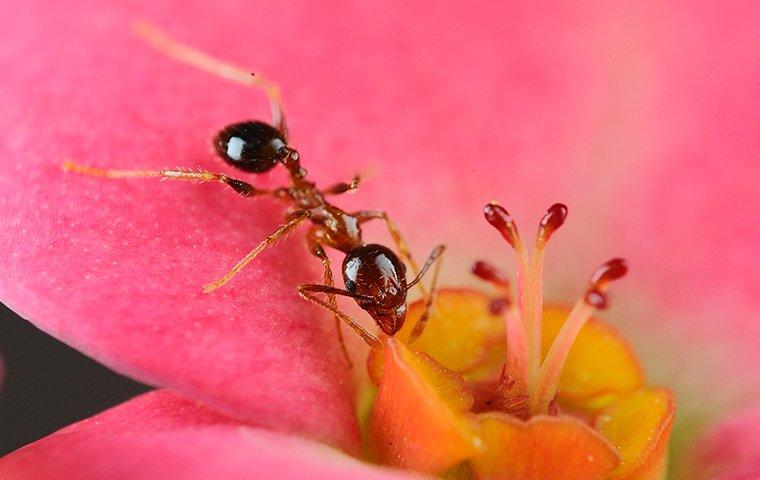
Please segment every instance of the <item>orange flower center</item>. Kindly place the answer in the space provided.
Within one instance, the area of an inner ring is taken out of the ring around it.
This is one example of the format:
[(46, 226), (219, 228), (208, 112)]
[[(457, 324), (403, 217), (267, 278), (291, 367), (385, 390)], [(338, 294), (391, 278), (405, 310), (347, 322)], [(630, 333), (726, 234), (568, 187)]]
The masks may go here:
[(410, 306), (406, 325), (394, 336), (385, 338), (383, 349), (371, 350), (367, 366), (376, 388), (367, 389), (359, 408), (370, 460), (391, 466), (460, 479), (657, 479), (663, 474), (674, 405), (669, 391), (646, 388), (640, 365), (628, 344), (615, 330), (591, 316), (607, 306), (607, 285), (626, 274), (627, 266), (620, 258), (605, 263), (593, 274), (581, 299), (571, 308), (542, 303), (543, 254), (550, 236), (563, 224), (567, 214), (565, 205), (553, 205), (541, 221), (534, 247), (528, 251), (511, 216), (494, 202), (485, 207), (486, 218), (514, 248), (517, 277), (517, 299), (512, 302), (509, 279), (502, 271), (483, 262), (475, 262), (472, 273), (496, 287), (498, 295), (487, 295), (467, 289), (440, 289), (427, 327), (419, 337), (412, 330), (425, 307), (421, 301)]

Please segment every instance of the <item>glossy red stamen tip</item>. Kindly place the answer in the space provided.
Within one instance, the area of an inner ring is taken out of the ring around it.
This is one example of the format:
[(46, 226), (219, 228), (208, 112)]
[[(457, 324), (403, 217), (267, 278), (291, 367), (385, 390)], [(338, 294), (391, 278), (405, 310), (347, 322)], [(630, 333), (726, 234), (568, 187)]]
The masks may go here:
[(603, 309), (607, 307), (608, 300), (605, 292), (607, 285), (611, 282), (621, 278), (627, 274), (628, 270), (628, 264), (623, 258), (617, 258), (608, 261), (599, 267), (590, 278), (589, 287), (584, 298), (585, 302), (598, 309)]
[(548, 241), (552, 234), (563, 225), (567, 217), (568, 209), (564, 204), (556, 203), (549, 208), (540, 223), (538, 238), (540, 243), (542, 244)]
[(618, 279), (626, 275), (628, 271), (628, 265), (625, 259), (617, 258), (608, 261), (599, 267), (594, 273), (590, 279), (590, 284), (598, 289), (602, 289), (610, 282)]
[(509, 288), (510, 283), (507, 275), (499, 269), (484, 261), (476, 261), (471, 268), (472, 273), (479, 278), (501, 288)]
[(484, 215), (487, 221), (499, 231), (507, 242), (515, 249), (519, 236), (515, 222), (509, 213), (501, 206), (496, 203), (492, 202), (484, 206)]

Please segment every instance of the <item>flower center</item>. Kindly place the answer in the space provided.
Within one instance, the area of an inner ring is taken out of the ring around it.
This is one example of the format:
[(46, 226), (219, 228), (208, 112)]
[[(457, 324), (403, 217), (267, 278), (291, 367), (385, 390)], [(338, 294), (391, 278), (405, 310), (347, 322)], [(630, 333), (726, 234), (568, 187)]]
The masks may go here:
[(609, 284), (625, 275), (628, 269), (626, 261), (619, 258), (610, 260), (602, 265), (592, 274), (584, 295), (576, 302), (542, 362), (543, 275), (544, 252), (550, 238), (565, 222), (568, 211), (564, 204), (553, 204), (541, 220), (533, 247), (529, 250), (520, 235), (515, 221), (504, 208), (494, 201), (484, 207), (484, 214), (487, 221), (498, 230), (513, 249), (517, 281), (517, 302), (511, 302), (510, 283), (506, 274), (485, 262), (476, 262), (472, 271), (478, 277), (492, 284), (500, 290), (502, 297), (491, 304), (491, 310), (505, 314), (507, 335), (507, 360), (499, 383), (504, 409), (516, 416), (526, 418), (537, 414), (553, 412), (561, 374), (572, 345), (582, 328), (597, 310), (606, 308), (608, 303), (606, 292)]

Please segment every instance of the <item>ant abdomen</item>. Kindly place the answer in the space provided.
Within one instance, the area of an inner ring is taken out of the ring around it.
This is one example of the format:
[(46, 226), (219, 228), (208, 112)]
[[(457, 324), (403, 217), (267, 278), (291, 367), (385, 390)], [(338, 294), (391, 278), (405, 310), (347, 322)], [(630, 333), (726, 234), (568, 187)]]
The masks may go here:
[(229, 125), (218, 132), (214, 139), (214, 147), (217, 154), (230, 165), (245, 171), (256, 173), (263, 173), (273, 168), (279, 160), (286, 158), (290, 151), (281, 132), (269, 124), (259, 121), (247, 121)]

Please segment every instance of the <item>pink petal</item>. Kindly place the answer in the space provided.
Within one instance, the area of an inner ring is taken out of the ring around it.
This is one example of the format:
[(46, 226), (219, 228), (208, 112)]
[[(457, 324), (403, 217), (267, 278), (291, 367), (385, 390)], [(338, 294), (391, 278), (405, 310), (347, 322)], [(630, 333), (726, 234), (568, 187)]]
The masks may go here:
[(329, 447), (294, 437), (242, 425), (215, 413), (203, 406), (165, 391), (153, 391), (98, 415), (70, 426), (0, 459), (0, 478), (6, 480), (107, 479), (218, 479), (223, 480), (261, 478), (295, 479), (299, 478), (332, 479), (410, 479), (418, 477), (365, 464)]
[(706, 478), (726, 480), (747, 480), (760, 478), (760, 407), (756, 407), (740, 413), (736, 413), (712, 429), (702, 440), (695, 458), (694, 471)]
[[(102, 165), (133, 167), (200, 164), (215, 170), (221, 167), (209, 151), (209, 134), (224, 123), (265, 111), (261, 103), (241, 104), (257, 96), (176, 64), (148, 48), (131, 33), (131, 21), (157, 9), (84, 2), (58, 7), (45, 2), (23, 2), (5, 6), (6, 21), (16, 27), (4, 30), (1, 51), (6, 64), (12, 65), (0, 88), (3, 173), (0, 177), (0, 224), (4, 225), (0, 242), (0, 299), (39, 327), (115, 369), (145, 382), (174, 388), (234, 416), (264, 427), (302, 434), (356, 452), (358, 439), (345, 366), (336, 346), (329, 318), (297, 297), (296, 284), (319, 279), (319, 270), (299, 238), (285, 241), (264, 254), (227, 287), (212, 295), (203, 294), (200, 287), (216, 278), (282, 222), (282, 207), (271, 200), (247, 200), (211, 184), (202, 186), (152, 181), (109, 181), (64, 174), (59, 165), (66, 158)], [(170, 29), (188, 7), (180, 1), (162, 15), (155, 14)], [(212, 43), (206, 46), (223, 54), (224, 49)], [(191, 40), (193, 28), (184, 30), (184, 38)], [(177, 91), (183, 84), (192, 90)]]
[[(133, 2), (134, 8), (79, 4), (74, 7), (12, 5), (2, 49), (11, 68), (3, 85), (3, 158), (11, 168), (1, 178), (0, 219), (11, 226), (0, 246), (15, 253), (1, 261), (0, 295), (42, 327), (126, 373), (184, 390), (240, 415), (260, 418), (269, 398), (251, 385), (262, 377), (248, 353), (268, 344), (267, 352), (299, 352), (297, 370), (320, 386), (334, 386), (337, 375), (313, 379), (319, 362), (339, 364), (314, 353), (318, 345), (334, 356), (334, 343), (321, 343), (321, 335), (301, 339), (310, 344), (293, 349), (289, 330), (301, 310), (272, 314), (274, 302), (257, 302), (257, 291), (282, 261), (311, 263), (297, 241), (263, 256), (232, 288), (210, 300), (192, 296), (200, 285), (222, 271), (277, 223), (277, 209), (205, 187), (134, 182), (118, 184), (60, 176), (56, 166), (64, 156), (105, 165), (216, 165), (206, 149), (208, 135), (225, 122), (264, 114), (262, 97), (169, 62), (129, 36), (126, 26), (135, 17), (148, 18), (193, 45), (260, 70), (281, 82), (296, 143), (315, 179), (325, 183), (346, 178), (363, 167), (373, 172), (361, 194), (338, 203), (359, 208), (386, 208), (397, 218), (419, 256), (439, 240), (449, 243), (444, 278), (460, 283), (475, 251), (503, 260), (508, 253), (478, 214), (483, 202), (499, 198), (526, 223), (557, 199), (570, 205), (572, 217), (553, 242), (547, 285), (554, 298), (574, 295), (597, 262), (617, 254), (631, 258), (632, 275), (615, 295), (612, 315), (646, 347), (658, 382), (678, 385), (681, 398), (704, 398), (714, 392), (752, 399), (760, 390), (758, 377), (738, 366), (760, 362), (756, 298), (760, 292), (757, 221), (760, 137), (757, 46), (759, 11), (753, 3), (687, 2), (663, 5), (597, 2), (572, 11), (563, 3), (455, 2), (436, 10), (421, 2), (281, 5), (224, 2), (211, 8)], [(291, 295), (293, 284), (317, 273), (296, 272), (292, 278), (278, 275), (266, 294)], [(674, 353), (698, 366), (692, 374), (666, 360)], [(160, 361), (143, 345), (161, 345), (174, 361)], [(239, 370), (235, 377), (218, 362), (229, 349), (238, 353), (225, 364)], [(263, 318), (286, 318), (282, 330), (262, 326)], [(346, 412), (344, 396), (319, 404)], [(717, 410), (713, 398), (692, 407), (700, 413)], [(291, 401), (285, 415), (292, 417), (304, 403)], [(240, 320), (218, 319), (221, 310)]]

